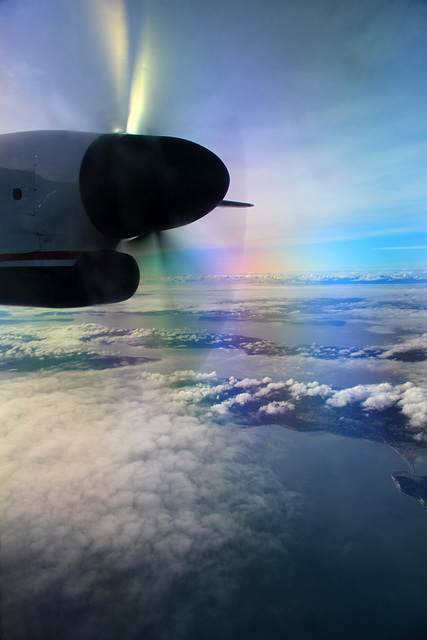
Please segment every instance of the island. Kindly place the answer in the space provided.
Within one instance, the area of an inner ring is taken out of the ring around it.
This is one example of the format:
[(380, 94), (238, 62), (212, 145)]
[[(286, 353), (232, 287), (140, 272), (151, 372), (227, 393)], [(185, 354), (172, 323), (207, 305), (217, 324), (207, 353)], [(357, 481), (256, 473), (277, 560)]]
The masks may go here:
[(427, 476), (415, 476), (406, 472), (392, 472), (392, 478), (397, 488), (404, 494), (417, 499), (427, 510)]

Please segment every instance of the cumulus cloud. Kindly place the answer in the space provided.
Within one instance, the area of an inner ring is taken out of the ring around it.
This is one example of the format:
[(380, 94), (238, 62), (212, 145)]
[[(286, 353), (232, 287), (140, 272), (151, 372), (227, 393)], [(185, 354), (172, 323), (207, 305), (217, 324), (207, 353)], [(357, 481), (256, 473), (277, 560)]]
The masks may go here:
[[(252, 466), (245, 464), (247, 450), (253, 446), (248, 431), (225, 428), (205, 419), (202, 408), (197, 412), (180, 411), (182, 401), (186, 407), (205, 399), (204, 386), (208, 382), (215, 394), (231, 384), (219, 385), (215, 373), (182, 372), (168, 377), (130, 368), (97, 372), (56, 371), (4, 378), (0, 390), (0, 419), (2, 438), (2, 544), (5, 628), (14, 628), (14, 638), (25, 638), (31, 615), (39, 620), (30, 637), (41, 638), (58, 631), (51, 627), (53, 614), (43, 615), (49, 602), (60, 611), (71, 636), (90, 638), (119, 638), (123, 616), (132, 615), (133, 623), (144, 632), (156, 624), (165, 637), (172, 628), (191, 627), (194, 613), (209, 602), (210, 616), (235, 586), (234, 575), (250, 563), (252, 549), (262, 553), (264, 544), (283, 550), (296, 508), (295, 494), (278, 489), (279, 481), (271, 471), (258, 468), (255, 455)], [(192, 610), (179, 610), (179, 583), (190, 585)], [(235, 403), (244, 403), (245, 392), (235, 395)], [(183, 380), (190, 395), (180, 396)], [(82, 618), (71, 614), (76, 611), (84, 611)], [(259, 522), (272, 523), (260, 529)]]
[(352, 403), (360, 403), (364, 410), (368, 411), (372, 410), (381, 411), (393, 406), (399, 407), (404, 415), (409, 418), (409, 425), (412, 427), (425, 427), (427, 424), (427, 390), (416, 386), (410, 382), (400, 385), (392, 385), (388, 383), (365, 385), (358, 385), (351, 388), (335, 391), (332, 396), (327, 400), (327, 404), (332, 407), (344, 407)]
[[(377, 385), (358, 385), (354, 387), (337, 391), (333, 395), (327, 402), (330, 406), (339, 407), (343, 407), (350, 403), (363, 401), (369, 397), (372, 392), (376, 389)], [(386, 387), (392, 389), (392, 385), (386, 384), (388, 385), (382, 385), (382, 388)]]
[(402, 387), (404, 389), (398, 401), (398, 404), (401, 409), (403, 414), (409, 418), (411, 424), (416, 427), (425, 427), (427, 420), (427, 390), (417, 387), (410, 383), (408, 383)]
[[(197, 416), (203, 413), (221, 421), (228, 419), (244, 425), (262, 424), (268, 417), (281, 424), (299, 429), (307, 430), (305, 423), (310, 424), (312, 429), (319, 429), (361, 437), (366, 437), (366, 428), (370, 428), (375, 439), (376, 422), (368, 425), (363, 421), (363, 414), (370, 412), (383, 413), (383, 425), (381, 439), (388, 441), (383, 428), (389, 429), (390, 443), (400, 439), (405, 442), (409, 432), (412, 438), (420, 439), (419, 433), (427, 428), (427, 390), (408, 382), (401, 385), (386, 383), (363, 385), (342, 389), (336, 389), (318, 382), (298, 382), (291, 378), (285, 381), (272, 382), (271, 378), (238, 380), (234, 376), (223, 380), (214, 372), (207, 374), (199, 374), (193, 371), (177, 372), (170, 379), (171, 385), (170, 398), (185, 411)], [(336, 422), (342, 417), (340, 410), (352, 406), (360, 412), (352, 414), (352, 431), (346, 433), (346, 422)], [(361, 420), (361, 430), (356, 428), (353, 420)], [(393, 416), (384, 413), (389, 409), (393, 410)], [(313, 415), (317, 412), (318, 420), (313, 421)]]
[(260, 407), (259, 411), (268, 415), (272, 416), (285, 413), (288, 411), (291, 411), (295, 409), (295, 404), (289, 401), (274, 401)]
[(286, 381), (286, 386), (289, 390), (293, 398), (298, 399), (304, 396), (314, 397), (318, 396), (322, 397), (326, 397), (332, 394), (332, 389), (329, 385), (319, 384), (317, 381), (306, 383), (295, 382), (292, 378)]
[[(168, 330), (113, 328), (94, 323), (53, 324), (48, 332), (42, 325), (24, 323), (16, 326), (6, 325), (0, 328), (0, 336), (3, 348), (0, 357), (0, 370), (73, 369), (99, 369), (125, 367), (131, 364), (136, 367), (152, 359), (153, 350), (162, 347), (188, 348), (229, 344), (227, 348), (244, 350), (251, 355), (257, 350), (262, 350), (263, 341), (240, 336), (172, 329)], [(219, 416), (233, 415), (238, 421), (245, 423), (257, 422), (260, 416), (279, 414), (278, 408), (290, 407), (286, 403), (300, 403), (302, 408), (308, 399), (326, 401), (326, 407), (338, 409), (356, 403), (365, 411), (380, 411), (394, 407), (407, 417), (410, 425), (423, 427), (425, 420), (424, 392), (421, 388), (381, 383), (374, 385), (359, 385), (343, 389), (334, 389), (329, 385), (317, 381), (301, 382), (293, 379), (273, 381), (271, 377), (238, 379), (232, 376), (227, 379), (217, 376), (216, 372), (204, 373), (185, 371), (172, 374), (167, 381), (172, 386), (171, 397), (176, 408), (194, 415), (201, 411), (206, 411)], [(384, 350), (384, 358), (400, 350), (403, 354), (425, 345), (425, 336), (420, 336)], [(129, 351), (124, 355), (117, 356), (117, 350), (122, 351), (124, 346)], [(149, 349), (150, 357), (145, 354), (141, 349)], [(349, 350), (344, 357), (352, 356)]]

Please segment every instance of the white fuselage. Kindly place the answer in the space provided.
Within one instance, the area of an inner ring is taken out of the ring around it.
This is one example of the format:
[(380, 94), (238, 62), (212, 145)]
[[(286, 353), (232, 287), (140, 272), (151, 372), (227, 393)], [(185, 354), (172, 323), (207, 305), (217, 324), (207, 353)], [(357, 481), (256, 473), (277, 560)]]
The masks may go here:
[[(33, 131), (0, 135), (0, 267), (14, 265), (48, 266), (72, 264), (76, 261), (69, 253), (115, 248), (119, 242), (100, 234), (91, 223), (83, 207), (80, 196), (79, 177), (81, 161), (89, 145), (102, 134), (64, 131)], [(22, 255), (22, 261), (17, 254), (35, 254), (39, 256)]]

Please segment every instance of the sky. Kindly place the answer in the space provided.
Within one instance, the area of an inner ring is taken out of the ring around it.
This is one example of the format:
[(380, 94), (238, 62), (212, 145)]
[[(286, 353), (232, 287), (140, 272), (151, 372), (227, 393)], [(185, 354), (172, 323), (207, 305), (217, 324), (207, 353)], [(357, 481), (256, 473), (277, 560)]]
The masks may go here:
[[(143, 278), (140, 291), (124, 304), (72, 310), (0, 308), (1, 558), (2, 634), (15, 639), (58, 637), (90, 638), (238, 638), (317, 637), (380, 638), (425, 637), (425, 512), (416, 501), (398, 493), (389, 475), (424, 453), (427, 439), (426, 307), (425, 134), (427, 2), (417, 1), (197, 0), (0, 0), (0, 133), (34, 129), (142, 132), (184, 137), (209, 147), (228, 164), (232, 180), (228, 197), (255, 203), (250, 211), (217, 210), (199, 222), (169, 235), (176, 248), (168, 263), (173, 271), (196, 274), (163, 282)], [(415, 473), (426, 470), (426, 457), (415, 459)], [(263, 272), (257, 277), (231, 276), (232, 272)], [(282, 428), (293, 421), (309, 433)], [(336, 435), (347, 426), (357, 438)], [(293, 270), (289, 279), (270, 274)]]
[(45, 128), (108, 131), (120, 129), (184, 137), (209, 147), (225, 161), (232, 177), (228, 198), (252, 201), (256, 207), (247, 211), (218, 210), (190, 227), (169, 233), (177, 248), (177, 271), (256, 272), (361, 269), (424, 269), (427, 265), (426, 183), (427, 157), (425, 109), (427, 98), (426, 62), (427, 3), (421, 0), (362, 0), (356, 3), (338, 1), (243, 0), (209, 2), (161, 0), (150, 3), (120, 0), (67, 1), (3, 0), (0, 4), (0, 36), (2, 100), (0, 106), (0, 132)]

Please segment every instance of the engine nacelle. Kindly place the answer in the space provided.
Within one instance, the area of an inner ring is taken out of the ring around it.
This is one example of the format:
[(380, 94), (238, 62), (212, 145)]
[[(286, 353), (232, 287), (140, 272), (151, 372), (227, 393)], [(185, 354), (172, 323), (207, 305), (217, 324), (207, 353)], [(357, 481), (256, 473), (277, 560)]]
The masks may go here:
[(123, 134), (105, 134), (95, 139), (84, 154), (80, 170), (80, 192), (83, 205), (90, 220), (98, 231), (111, 238), (128, 238), (185, 225), (199, 219), (211, 211), (222, 201), (229, 187), (229, 174), (223, 162), (213, 153), (200, 145), (178, 138)]
[(122, 301), (131, 297), (137, 288), (139, 280), (138, 264), (130, 255), (115, 251), (120, 240), (185, 225), (199, 219), (220, 204), (229, 186), (229, 175), (225, 166), (217, 156), (200, 145), (178, 138), (119, 134), (104, 134), (70, 131), (30, 131), (0, 135), (0, 304), (58, 307), (70, 307)]
[[(139, 282), (139, 271), (136, 261), (129, 255), (110, 250), (102, 250), (93, 252), (83, 252), (78, 255), (74, 266), (10, 266), (0, 268), (0, 304), (51, 307), (55, 308), (76, 307), (119, 302), (129, 298), (136, 292)], [(38, 254), (22, 255), (27, 259), (26, 264), (30, 265)]]

